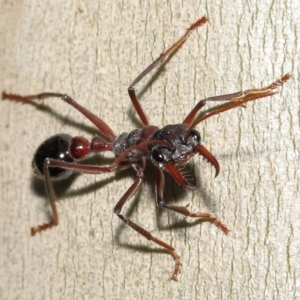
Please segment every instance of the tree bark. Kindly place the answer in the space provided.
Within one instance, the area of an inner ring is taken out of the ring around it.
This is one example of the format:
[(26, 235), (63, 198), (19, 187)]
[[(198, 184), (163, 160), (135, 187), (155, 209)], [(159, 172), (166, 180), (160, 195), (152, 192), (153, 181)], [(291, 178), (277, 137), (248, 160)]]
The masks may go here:
[[(155, 236), (172, 245), (181, 256), (183, 267), (178, 283), (169, 280), (174, 264), (169, 255), (122, 223), (113, 213), (114, 206), (134, 180), (134, 171), (105, 175), (79, 175), (54, 186), (59, 197), (59, 226), (31, 238), (29, 228), (47, 221), (50, 213), (42, 182), (34, 179), (31, 170), (31, 160), (34, 152), (41, 142), (52, 135), (63, 132), (92, 138), (96, 132), (88, 120), (59, 99), (49, 99), (38, 105), (30, 105), (1, 101), (0, 123), (1, 137), (0, 151), (1, 185), (0, 218), (0, 273), (0, 299), (290, 299), (300, 299), (299, 238), (300, 223), (299, 170), (299, 94), (300, 12), (298, 1), (215, 1), (155, 1), (106, 1), (23, 1), (0, 0), (0, 90), (27, 95), (46, 91), (66, 93), (104, 120), (119, 134), (140, 126), (127, 93), (130, 82), (168, 47), (185, 32), (186, 28), (204, 14), (210, 22), (197, 29), (164, 67), (153, 72), (137, 86), (138, 96), (153, 125), (162, 126), (181, 122), (200, 99), (267, 85), (287, 72), (293, 76), (274, 96), (262, 99), (209, 119), (198, 126), (204, 144), (219, 159), (221, 174), (215, 179), (213, 169), (198, 156), (191, 160), (189, 170), (198, 188), (195, 192), (184, 191), (167, 178), (166, 197), (169, 202), (188, 206), (193, 211), (209, 212), (221, 219), (231, 230), (227, 236), (210, 223), (200, 223), (172, 212), (156, 210), (154, 196), (153, 167), (146, 168), (146, 181), (141, 191), (124, 206), (124, 213)], [(99, 164), (109, 164), (109, 156), (101, 155), (92, 162)]]

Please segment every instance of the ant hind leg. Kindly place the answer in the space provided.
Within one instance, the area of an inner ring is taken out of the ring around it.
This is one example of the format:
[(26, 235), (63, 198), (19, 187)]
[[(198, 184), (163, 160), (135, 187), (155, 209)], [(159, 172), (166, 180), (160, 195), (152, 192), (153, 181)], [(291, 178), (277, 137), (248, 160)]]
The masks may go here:
[(2, 100), (8, 100), (25, 103), (29, 103), (35, 100), (41, 100), (49, 98), (59, 98), (76, 109), (94, 124), (104, 136), (105, 136), (111, 141), (115, 140), (116, 136), (112, 129), (101, 119), (88, 110), (66, 94), (56, 93), (49, 93), (47, 92), (34, 95), (23, 96), (15, 94), (9, 94), (5, 92), (2, 92)]

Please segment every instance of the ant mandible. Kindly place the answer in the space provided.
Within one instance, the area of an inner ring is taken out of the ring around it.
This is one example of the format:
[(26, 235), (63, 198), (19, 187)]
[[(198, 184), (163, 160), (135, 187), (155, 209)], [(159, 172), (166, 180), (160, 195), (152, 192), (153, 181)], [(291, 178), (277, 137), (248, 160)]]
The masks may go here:
[[(50, 98), (60, 98), (80, 112), (96, 126), (104, 137), (96, 136), (89, 141), (83, 137), (74, 137), (64, 134), (59, 134), (51, 137), (39, 146), (33, 158), (34, 173), (45, 181), (46, 189), (52, 210), (52, 221), (31, 228), (32, 235), (58, 225), (58, 215), (55, 203), (57, 199), (52, 184), (52, 180), (65, 178), (73, 172), (77, 172), (93, 174), (99, 174), (122, 170), (132, 167), (136, 173), (136, 178), (133, 183), (117, 203), (114, 209), (114, 213), (129, 226), (140, 234), (162, 247), (171, 254), (175, 262), (175, 266), (171, 279), (176, 280), (181, 270), (182, 263), (180, 257), (172, 246), (156, 238), (152, 234), (135, 223), (122, 214), (123, 205), (139, 190), (144, 179), (144, 171), (146, 160), (150, 160), (157, 167), (155, 179), (156, 206), (170, 210), (192, 218), (199, 218), (213, 223), (226, 234), (230, 231), (223, 223), (209, 213), (198, 212), (194, 213), (189, 210), (187, 206), (176, 206), (165, 203), (163, 194), (164, 188), (164, 171), (168, 172), (180, 186), (188, 190), (194, 190), (196, 187), (188, 183), (180, 169), (194, 154), (200, 154), (215, 167), (215, 177), (219, 174), (220, 167), (217, 159), (202, 145), (200, 134), (195, 128), (200, 122), (213, 116), (242, 105), (250, 101), (276, 94), (276, 89), (289, 79), (290, 75), (288, 74), (264, 88), (247, 90), (235, 93), (207, 98), (199, 101), (196, 105), (180, 124), (168, 125), (161, 129), (157, 126), (151, 125), (149, 120), (141, 106), (135, 91), (136, 84), (156, 67), (169, 59), (172, 54), (183, 44), (194, 30), (207, 22), (207, 17), (202, 17), (190, 26), (182, 37), (164, 52), (141, 73), (129, 86), (128, 92), (133, 105), (143, 125), (142, 129), (136, 129), (116, 135), (113, 131), (104, 121), (76, 102), (69, 95), (57, 93), (43, 93), (35, 95), (23, 96), (2, 92), (2, 98), (23, 103)], [(95, 154), (106, 151), (112, 151), (116, 158), (111, 165), (104, 166), (81, 164), (76, 163)], [(198, 118), (198, 111), (209, 101), (229, 101), (225, 107), (218, 107)]]

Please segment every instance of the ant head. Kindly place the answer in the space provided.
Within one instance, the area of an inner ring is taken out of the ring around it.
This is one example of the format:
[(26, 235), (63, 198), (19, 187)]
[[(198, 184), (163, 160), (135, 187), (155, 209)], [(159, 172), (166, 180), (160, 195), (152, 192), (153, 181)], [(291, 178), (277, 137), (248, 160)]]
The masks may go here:
[(186, 164), (190, 157), (197, 153), (201, 155), (216, 168), (216, 177), (219, 172), (219, 166), (218, 162), (215, 158), (201, 143), (200, 133), (195, 129), (190, 129), (186, 124), (177, 124), (173, 125), (169, 125), (155, 132), (151, 140), (162, 140), (168, 143), (169, 147), (165, 145), (157, 144), (150, 145), (148, 148), (148, 156), (154, 164), (159, 168), (167, 170), (177, 182), (180, 185), (188, 189), (194, 189), (194, 186), (189, 185), (178, 168), (178, 167)]
[(182, 165), (186, 164), (187, 160), (194, 154), (194, 148), (202, 143), (201, 142), (200, 133), (194, 129), (190, 132), (189, 136), (185, 140), (185, 136), (189, 128), (183, 124), (177, 124), (173, 125), (168, 125), (161, 129), (157, 130), (151, 139), (154, 140), (162, 140), (168, 143), (169, 147), (164, 145), (156, 144), (148, 146), (148, 154), (152, 162), (159, 168), (164, 168), (168, 162), (172, 162), (177, 165)]

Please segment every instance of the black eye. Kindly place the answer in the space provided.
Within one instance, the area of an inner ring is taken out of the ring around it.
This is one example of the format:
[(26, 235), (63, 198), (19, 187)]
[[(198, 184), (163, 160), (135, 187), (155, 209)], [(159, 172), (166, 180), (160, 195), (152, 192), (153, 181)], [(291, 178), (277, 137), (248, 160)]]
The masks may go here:
[(188, 139), (193, 141), (197, 143), (201, 142), (200, 141), (200, 135), (198, 131), (194, 129), (192, 130), (191, 131)]
[(153, 159), (157, 162), (159, 163), (163, 163), (165, 159), (164, 160), (164, 156), (158, 149), (154, 149), (151, 154)]

